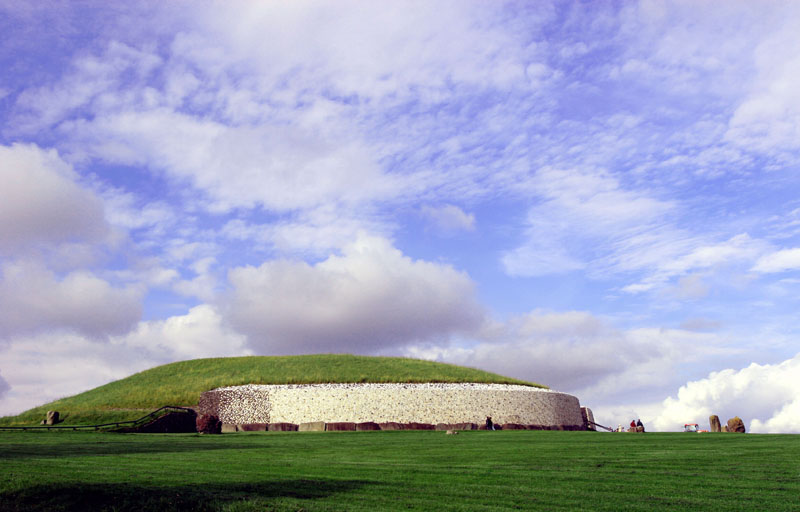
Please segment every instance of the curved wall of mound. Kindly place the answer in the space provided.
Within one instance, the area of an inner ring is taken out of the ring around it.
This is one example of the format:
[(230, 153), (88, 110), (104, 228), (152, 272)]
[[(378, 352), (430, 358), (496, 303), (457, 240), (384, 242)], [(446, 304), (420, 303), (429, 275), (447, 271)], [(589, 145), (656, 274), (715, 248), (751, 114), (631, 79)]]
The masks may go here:
[(495, 423), (550, 426), (569, 426), (580, 427), (584, 424), (578, 398), (568, 394), (526, 386), (495, 384), (431, 384), (319, 384), (297, 385), (250, 385), (219, 388), (203, 393), (199, 401), (198, 413), (218, 416), (222, 423), (239, 424), (263, 423), (360, 422), (436, 423), (484, 423), (487, 416), (491, 416)]

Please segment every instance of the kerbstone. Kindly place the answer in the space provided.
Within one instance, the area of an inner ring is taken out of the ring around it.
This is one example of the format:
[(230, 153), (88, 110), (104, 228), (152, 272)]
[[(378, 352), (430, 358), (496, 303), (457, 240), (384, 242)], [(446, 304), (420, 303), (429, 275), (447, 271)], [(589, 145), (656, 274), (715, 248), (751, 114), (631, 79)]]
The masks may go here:
[(314, 422), (303, 422), (298, 425), (298, 431), (325, 431), (325, 422), (319, 421)]

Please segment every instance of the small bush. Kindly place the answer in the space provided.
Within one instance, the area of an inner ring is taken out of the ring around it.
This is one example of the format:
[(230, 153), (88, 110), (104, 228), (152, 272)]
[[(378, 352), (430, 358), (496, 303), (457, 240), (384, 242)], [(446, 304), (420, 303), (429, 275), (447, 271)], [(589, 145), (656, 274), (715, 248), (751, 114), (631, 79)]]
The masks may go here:
[(213, 415), (201, 415), (197, 417), (196, 424), (197, 432), (201, 433), (210, 434), (220, 434), (221, 430), (222, 424), (218, 417)]

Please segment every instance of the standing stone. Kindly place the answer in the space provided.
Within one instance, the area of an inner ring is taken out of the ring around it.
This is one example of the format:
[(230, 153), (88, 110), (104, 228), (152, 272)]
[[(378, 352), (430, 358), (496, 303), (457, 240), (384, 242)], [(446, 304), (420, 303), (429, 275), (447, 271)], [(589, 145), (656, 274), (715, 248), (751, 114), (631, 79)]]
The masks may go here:
[(721, 424), (718, 416), (716, 415), (711, 415), (709, 418), (710, 430), (711, 432), (715, 432), (717, 433), (721, 432)]
[(745, 433), (745, 427), (743, 421), (737, 416), (727, 421), (728, 431), (738, 433)]
[(397, 422), (383, 422), (378, 424), (381, 430), (404, 430), (403, 425)]
[(356, 423), (350, 422), (331, 422), (325, 424), (325, 431), (356, 431)]
[(59, 412), (57, 411), (47, 411), (45, 424), (48, 425), (54, 425), (60, 422), (59, 419)]
[(593, 413), (591, 409), (587, 407), (581, 407), (581, 412), (583, 423), (584, 430), (589, 430), (596, 431), (596, 427), (594, 425), (594, 420)]
[(299, 424), (298, 431), (304, 432), (307, 431), (325, 431), (325, 422), (307, 422)]
[(356, 431), (379, 431), (380, 427), (377, 423), (373, 422), (362, 422), (356, 424)]
[(722, 432), (726, 433), (729, 432), (727, 424), (722, 426)]
[(279, 423), (269, 423), (266, 428), (266, 430), (271, 431), (278, 431), (282, 432), (291, 431), (298, 431), (298, 425), (291, 423), (281, 422)]
[(221, 430), (222, 424), (217, 416), (205, 414), (197, 415), (196, 422), (196, 428), (197, 432), (207, 434), (220, 434)]
[(268, 431), (267, 424), (263, 423), (249, 423), (247, 424), (242, 424), (238, 425), (239, 431)]

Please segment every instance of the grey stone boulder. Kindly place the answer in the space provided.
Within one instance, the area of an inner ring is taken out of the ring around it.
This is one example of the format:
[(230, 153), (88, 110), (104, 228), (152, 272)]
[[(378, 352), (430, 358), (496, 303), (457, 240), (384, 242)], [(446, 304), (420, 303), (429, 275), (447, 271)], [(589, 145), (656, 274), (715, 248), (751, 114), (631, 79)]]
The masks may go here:
[(206, 414), (197, 415), (196, 422), (196, 429), (198, 433), (211, 434), (220, 434), (222, 425), (217, 416)]
[(744, 422), (737, 416), (727, 421), (728, 432), (739, 433), (746, 433)]
[(46, 416), (45, 424), (48, 425), (54, 425), (60, 423), (59, 415), (59, 411), (47, 411)]

